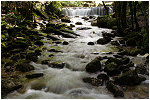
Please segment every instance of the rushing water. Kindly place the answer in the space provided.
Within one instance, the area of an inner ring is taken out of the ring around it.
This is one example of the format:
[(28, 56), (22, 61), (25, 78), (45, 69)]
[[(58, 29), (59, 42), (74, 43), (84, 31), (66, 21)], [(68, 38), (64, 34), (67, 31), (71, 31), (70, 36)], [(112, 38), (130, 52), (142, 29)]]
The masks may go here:
[[(41, 99), (112, 99), (114, 98), (112, 94), (107, 90), (105, 86), (102, 86), (96, 87), (82, 81), (83, 77), (89, 77), (91, 76), (96, 77), (98, 73), (96, 74), (88, 74), (85, 70), (85, 66), (93, 59), (98, 56), (103, 56), (107, 55), (103, 52), (117, 52), (117, 49), (113, 47), (113, 46), (109, 44), (103, 45), (97, 45), (97, 44), (90, 46), (92, 45), (87, 45), (88, 42), (94, 42), (101, 37), (102, 37), (102, 31), (106, 31), (108, 32), (113, 31), (109, 29), (99, 28), (95, 26), (91, 26), (90, 22), (86, 21), (80, 17), (71, 17), (72, 22), (69, 24), (74, 24), (79, 21), (83, 23), (83, 25), (76, 25), (73, 29), (76, 33), (80, 35), (79, 37), (75, 38), (64, 38), (62, 39), (69, 42), (69, 44), (67, 45), (57, 44), (52, 44), (48, 43), (49, 39), (48, 41), (46, 37), (42, 40), (45, 41), (43, 48), (44, 47), (48, 48), (46, 49), (54, 48), (58, 46), (59, 46), (59, 49), (63, 52), (56, 53), (52, 53), (56, 56), (51, 60), (55, 62), (57, 61), (66, 63), (67, 65), (65, 68), (61, 69), (52, 68), (47, 65), (43, 65), (38, 63), (31, 62), (31, 64), (36, 68), (35, 72), (39, 72), (44, 73), (44, 77), (39, 78), (32, 81), (28, 83), (27, 87), (25, 88), (26, 92), (22, 93), (16, 91), (10, 94), (5, 98), (10, 99)], [(53, 54), (44, 49), (41, 56), (39, 56), (39, 62), (43, 60), (49, 59), (48, 55)], [(76, 29), (80, 27), (89, 27), (92, 29), (84, 30), (78, 30)], [(146, 85), (147, 86), (148, 81), (145, 81), (144, 86)], [(128, 99), (128, 96), (124, 97)]]

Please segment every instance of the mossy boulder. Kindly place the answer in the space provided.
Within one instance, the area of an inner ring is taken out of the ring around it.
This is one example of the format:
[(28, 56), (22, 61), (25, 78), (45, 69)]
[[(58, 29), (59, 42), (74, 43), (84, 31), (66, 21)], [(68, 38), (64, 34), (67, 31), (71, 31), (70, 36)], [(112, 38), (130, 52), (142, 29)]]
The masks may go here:
[(111, 44), (117, 46), (121, 45), (119, 44), (118, 41), (111, 41)]
[(45, 44), (41, 41), (39, 40), (37, 41), (33, 44), (40, 46), (44, 45)]
[(31, 52), (32, 53), (27, 53), (26, 58), (26, 60), (37, 62), (38, 58), (37, 55), (38, 57), (37, 53)]
[(115, 78), (115, 83), (121, 85), (125, 85), (134, 86), (139, 84), (143, 81), (147, 79), (143, 77), (139, 77), (135, 70), (130, 70), (126, 72), (121, 75), (116, 79)]
[(119, 59), (111, 57), (107, 57), (108, 60), (104, 63), (106, 64), (110, 64), (109, 63), (113, 62), (118, 65), (118, 66), (123, 64), (121, 59)]
[(142, 64), (138, 64), (135, 68), (136, 73), (141, 74), (146, 74), (147, 72), (147, 71), (146, 67)]
[(60, 21), (70, 23), (71, 21), (69, 17), (66, 16), (60, 19), (62, 20)]
[(115, 85), (112, 81), (108, 81), (106, 85), (106, 87), (108, 90), (109, 91), (115, 96), (113, 97), (124, 97), (124, 93), (122, 89), (117, 85)]
[(91, 61), (91, 62), (87, 64), (85, 70), (86, 68), (86, 71), (90, 73), (94, 73), (101, 70), (101, 63), (100, 62), (101, 58), (99, 59), (100, 58), (95, 58), (95, 59)]
[(82, 25), (82, 22), (77, 22), (74, 24), (78, 25)]
[(95, 78), (91, 77), (86, 77), (88, 78), (83, 78), (83, 80), (85, 83), (89, 83), (94, 86), (101, 86), (102, 84), (102, 80), (100, 79)]
[(28, 63), (24, 62), (20, 63), (15, 66), (17, 71), (26, 72), (28, 72), (34, 70), (34, 67)]
[(101, 38), (97, 40), (97, 44), (99, 44), (103, 45), (108, 43), (112, 40), (104, 38)]
[(29, 74), (25, 76), (25, 77), (29, 79), (38, 78), (44, 76), (44, 74), (42, 73), (35, 73), (33, 74)]
[(122, 72), (119, 70), (119, 67), (116, 63), (112, 62), (110, 63), (106, 65), (105, 64), (104, 71), (107, 72), (108, 75), (111, 76), (118, 75)]

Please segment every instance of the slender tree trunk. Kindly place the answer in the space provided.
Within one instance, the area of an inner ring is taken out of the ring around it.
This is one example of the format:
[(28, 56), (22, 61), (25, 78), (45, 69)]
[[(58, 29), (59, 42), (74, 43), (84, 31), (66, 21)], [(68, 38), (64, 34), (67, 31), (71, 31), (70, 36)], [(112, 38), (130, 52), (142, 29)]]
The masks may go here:
[(109, 15), (108, 9), (105, 4), (103, 0), (102, 3), (103, 1), (103, 7), (104, 5), (106, 15)]
[(137, 1), (135, 1), (134, 4), (134, 19), (136, 27), (136, 30), (139, 30), (139, 26), (136, 15), (136, 9)]
[(122, 9), (121, 14), (121, 20), (123, 29), (125, 29), (127, 26), (126, 17), (126, 13), (127, 1), (122, 1), (122, 3), (121, 8), (122, 6), (121, 11)]
[(132, 1), (129, 2), (130, 7), (130, 11), (131, 19), (131, 24), (132, 26), (131, 25), (132, 31), (134, 29), (133, 20), (133, 12), (132, 5)]

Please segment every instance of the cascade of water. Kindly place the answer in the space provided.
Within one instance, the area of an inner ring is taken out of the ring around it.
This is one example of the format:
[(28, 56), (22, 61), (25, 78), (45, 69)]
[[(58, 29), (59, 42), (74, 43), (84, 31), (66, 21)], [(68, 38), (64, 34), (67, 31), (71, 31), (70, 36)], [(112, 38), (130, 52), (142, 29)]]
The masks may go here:
[[(69, 8), (63, 8), (62, 12), (66, 15), (69, 16), (82, 16), (97, 15), (104, 16), (105, 14), (105, 10), (103, 6), (101, 7), (83, 7)], [(113, 10), (110, 6), (109, 9), (109, 13), (113, 13)]]

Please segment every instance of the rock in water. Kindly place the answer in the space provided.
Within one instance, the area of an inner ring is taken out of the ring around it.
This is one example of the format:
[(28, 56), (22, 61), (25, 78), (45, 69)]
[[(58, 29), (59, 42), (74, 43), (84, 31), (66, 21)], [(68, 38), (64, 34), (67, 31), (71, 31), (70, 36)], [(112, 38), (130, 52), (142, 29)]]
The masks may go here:
[(16, 65), (16, 69), (17, 71), (26, 72), (33, 70), (34, 70), (34, 67), (28, 63), (21, 63)]
[(96, 58), (95, 59), (91, 61), (91, 62), (87, 64), (85, 69), (86, 69), (87, 72), (94, 73), (101, 70), (101, 66), (100, 59)]
[(42, 73), (36, 73), (34, 74), (26, 75), (26, 78), (30, 79), (42, 77), (44, 74)]
[(108, 90), (109, 91), (112, 93), (113, 93), (114, 97), (124, 97), (124, 94), (120, 87), (116, 85), (111, 81), (108, 81), (106, 85), (106, 87)]
[(82, 23), (81, 22), (77, 22), (74, 24), (78, 25), (82, 25)]
[(124, 73), (116, 79), (115, 78), (115, 83), (121, 85), (125, 85), (134, 86), (140, 84), (142, 81), (147, 80), (143, 77), (139, 77), (135, 70), (130, 70)]
[(117, 75), (121, 73), (120, 69), (119, 71), (119, 66), (117, 66), (117, 64), (113, 62), (110, 63), (106, 65), (105, 66), (104, 71), (107, 72), (108, 75), (111, 76)]
[(93, 78), (90, 77), (86, 77), (88, 78), (83, 78), (83, 80), (85, 83), (89, 83), (94, 86), (101, 86), (102, 84), (102, 80), (101, 79), (97, 79), (92, 77)]
[(88, 42), (88, 45), (94, 45), (94, 42)]
[(69, 44), (66, 40), (65, 42), (64, 40), (63, 45), (68, 45)]

